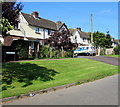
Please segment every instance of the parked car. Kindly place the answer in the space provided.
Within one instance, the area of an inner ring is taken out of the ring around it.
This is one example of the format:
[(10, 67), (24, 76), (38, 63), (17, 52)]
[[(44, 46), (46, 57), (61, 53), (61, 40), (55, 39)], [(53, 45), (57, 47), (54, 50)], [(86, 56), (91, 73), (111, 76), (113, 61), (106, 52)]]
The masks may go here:
[(87, 55), (96, 55), (96, 48), (93, 46), (80, 46), (75, 50), (74, 51), (74, 55), (77, 56), (81, 54), (84, 55), (82, 54)]

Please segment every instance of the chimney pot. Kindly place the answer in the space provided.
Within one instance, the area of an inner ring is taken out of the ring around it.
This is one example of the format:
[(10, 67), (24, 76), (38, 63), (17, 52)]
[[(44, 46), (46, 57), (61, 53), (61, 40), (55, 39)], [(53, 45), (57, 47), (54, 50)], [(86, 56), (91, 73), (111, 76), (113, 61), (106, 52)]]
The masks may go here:
[(81, 31), (81, 28), (77, 27), (77, 30)]
[(36, 18), (38, 18), (39, 14), (37, 11), (34, 11), (31, 15), (35, 17)]

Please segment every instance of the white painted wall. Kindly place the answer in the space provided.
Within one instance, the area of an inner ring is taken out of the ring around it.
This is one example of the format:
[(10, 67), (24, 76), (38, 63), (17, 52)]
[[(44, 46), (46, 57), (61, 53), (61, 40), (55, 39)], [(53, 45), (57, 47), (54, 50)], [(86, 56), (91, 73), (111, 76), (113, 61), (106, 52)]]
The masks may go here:
[[(80, 43), (81, 44), (90, 45), (89, 40), (85, 39), (84, 41), (83, 39), (80, 34), (79, 34), (77, 30), (76, 29), (73, 33), (73, 36), (71, 36), (71, 42), (75, 43), (76, 42), (79, 44)], [(77, 37), (76, 41), (75, 39), (75, 37)]]
[[(20, 22), (19, 24), (20, 28), (19, 26), (20, 30), (16, 30), (14, 29), (10, 31), (10, 35), (20, 36), (25, 37), (36, 38), (40, 39), (44, 39), (45, 36), (45, 39), (51, 36), (48, 35), (48, 29), (40, 28), (40, 32), (38, 33), (36, 33), (36, 29), (37, 27), (29, 25), (28, 23), (21, 13), (20, 14), (20, 18), (19, 16), (20, 20), (19, 18)], [(50, 31), (55, 32), (53, 30)]]

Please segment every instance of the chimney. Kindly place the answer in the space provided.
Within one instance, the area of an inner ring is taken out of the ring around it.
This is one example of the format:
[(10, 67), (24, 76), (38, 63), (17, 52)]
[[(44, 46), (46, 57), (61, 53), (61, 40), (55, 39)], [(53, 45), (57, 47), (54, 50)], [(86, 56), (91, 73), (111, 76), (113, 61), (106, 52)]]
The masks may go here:
[(38, 18), (39, 17), (39, 13), (36, 11), (35, 11), (31, 14), (34, 18)]
[(61, 24), (62, 22), (61, 21), (57, 21), (57, 23)]
[(81, 31), (81, 28), (77, 27), (77, 30)]

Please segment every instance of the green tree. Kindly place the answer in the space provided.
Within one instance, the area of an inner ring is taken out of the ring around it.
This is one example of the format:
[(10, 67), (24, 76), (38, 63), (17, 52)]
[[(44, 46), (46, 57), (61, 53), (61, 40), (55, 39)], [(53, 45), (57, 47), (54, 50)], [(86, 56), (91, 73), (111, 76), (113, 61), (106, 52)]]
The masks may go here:
[(120, 54), (120, 44), (118, 45), (114, 48), (114, 51), (117, 56), (118, 55)]
[(17, 1), (13, 2), (9, 2), (9, 0), (6, 2), (1, 2), (0, 5), (2, 8), (2, 19), (0, 21), (0, 30), (1, 32), (0, 33), (3, 37), (8, 36), (9, 32), (8, 34), (8, 31), (13, 29), (15, 27), (13, 27), (18, 20), (20, 10), (21, 11), (23, 7), (24, 6), (20, 3), (15, 2)]
[(97, 31), (98, 32), (94, 32), (93, 35), (93, 41), (95, 46), (97, 47), (106, 48), (110, 48), (112, 44), (111, 36), (109, 34), (105, 35), (104, 33)]
[(9, 35), (8, 31), (13, 29), (14, 28), (10, 23), (8, 20), (9, 19), (5, 19), (4, 16), (1, 20), (0, 18), (0, 24), (1, 22), (0, 27), (1, 32), (2, 30), (2, 35), (3, 37)]

